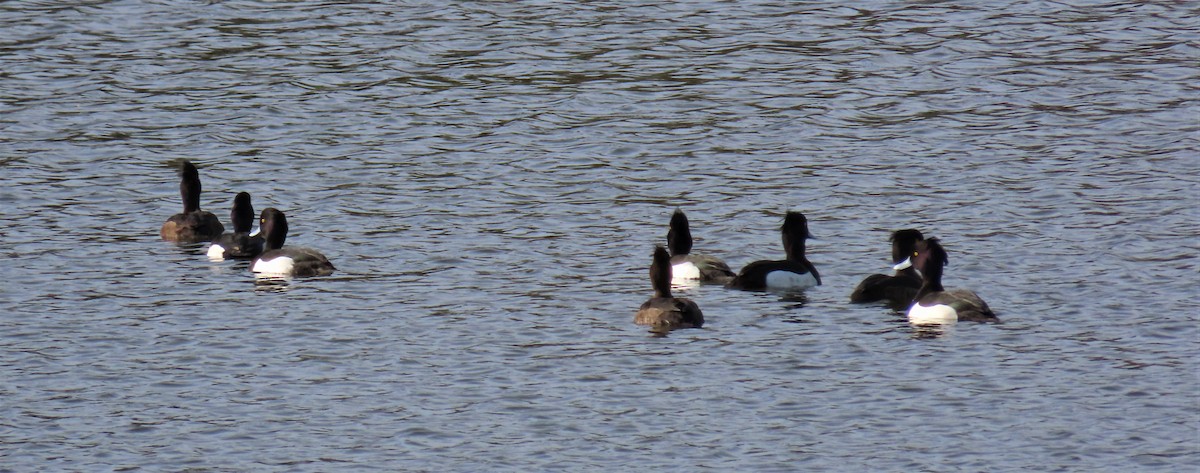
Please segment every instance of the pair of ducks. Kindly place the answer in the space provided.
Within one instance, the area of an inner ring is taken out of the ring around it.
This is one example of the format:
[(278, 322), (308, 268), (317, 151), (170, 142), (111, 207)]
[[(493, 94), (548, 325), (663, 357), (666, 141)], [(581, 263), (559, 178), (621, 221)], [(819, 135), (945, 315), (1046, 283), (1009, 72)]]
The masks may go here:
[(165, 240), (181, 243), (211, 242), (207, 254), (212, 260), (235, 259), (251, 259), (250, 269), (256, 273), (275, 276), (314, 276), (331, 274), (335, 269), (331, 262), (322, 254), (313, 249), (294, 247), (283, 248), (289, 226), (284, 213), (274, 208), (268, 208), (262, 211), (259, 221), (261, 231), (251, 234), (254, 212), (249, 193), (241, 192), (236, 195), (230, 215), (234, 228), (233, 233), (225, 233), (225, 228), (214, 214), (200, 209), (201, 185), (197, 168), (188, 161), (183, 161), (180, 190), (184, 205), (184, 212), (172, 216), (161, 227), (160, 236)]
[[(748, 290), (799, 290), (821, 284), (819, 273), (805, 257), (805, 240), (811, 237), (804, 214), (791, 211), (786, 214), (781, 230), (786, 259), (752, 262), (735, 275), (725, 263), (714, 257), (691, 254), (692, 242), (688, 221), (682, 210), (676, 210), (672, 217), (668, 234), (669, 253), (661, 246), (656, 246), (650, 268), (654, 296), (643, 304), (635, 316), (635, 323), (665, 329), (701, 327), (705, 320), (697, 304), (689, 299), (672, 297), (670, 290), (672, 281), (680, 282), (695, 281), (724, 284), (730, 288)], [(965, 289), (945, 290), (941, 283), (942, 269), (949, 260), (937, 238), (924, 239), (918, 230), (900, 230), (892, 234), (894, 276), (877, 274), (867, 277), (851, 294), (851, 302), (870, 302), (884, 300), (909, 307), (908, 316), (911, 323), (919, 325), (952, 323), (960, 320), (995, 321), (995, 315), (975, 293)]]
[(908, 307), (907, 316), (910, 323), (917, 325), (948, 324), (960, 321), (993, 322), (998, 320), (995, 314), (977, 294), (967, 289), (945, 289), (941, 281), (944, 268), (948, 263), (948, 256), (939, 239), (932, 237), (926, 240), (919, 230), (906, 229), (893, 232), (891, 239), (895, 274), (891, 275), (875, 274), (864, 279), (851, 294), (851, 302), (867, 302), (884, 301), (900, 307)]

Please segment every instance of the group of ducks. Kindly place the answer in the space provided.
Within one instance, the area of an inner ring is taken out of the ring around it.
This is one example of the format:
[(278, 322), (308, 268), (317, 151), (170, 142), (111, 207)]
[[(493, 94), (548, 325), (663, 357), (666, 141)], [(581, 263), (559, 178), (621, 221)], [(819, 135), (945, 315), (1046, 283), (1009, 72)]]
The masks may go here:
[[(799, 212), (788, 211), (780, 228), (786, 259), (754, 261), (735, 274), (727, 264), (717, 258), (691, 253), (693, 242), (687, 217), (680, 209), (671, 216), (666, 248), (656, 245), (649, 273), (655, 295), (641, 306), (635, 316), (635, 323), (661, 329), (700, 328), (705, 320), (697, 304), (690, 299), (671, 296), (672, 284), (686, 285), (693, 282), (723, 284), (729, 288), (747, 290), (801, 290), (822, 284), (815, 266), (805, 257), (805, 240), (811, 237), (805, 216)], [(948, 262), (948, 256), (937, 238), (926, 238), (916, 229), (894, 231), (891, 237), (894, 275), (874, 274), (863, 280), (852, 292), (850, 300), (857, 303), (883, 301), (907, 309), (907, 317), (913, 325), (947, 324), (959, 321), (997, 322), (996, 314), (974, 292), (964, 289), (945, 289), (941, 282), (943, 268)]]
[(197, 168), (188, 161), (183, 161), (180, 190), (184, 206), (183, 212), (172, 216), (162, 226), (160, 234), (163, 239), (180, 243), (194, 243), (211, 242), (207, 254), (212, 260), (237, 259), (250, 259), (250, 269), (257, 274), (268, 276), (314, 276), (331, 274), (335, 269), (331, 262), (316, 250), (298, 247), (283, 247), (289, 228), (284, 213), (274, 208), (264, 209), (259, 218), (259, 231), (251, 233), (255, 216), (250, 195), (245, 192), (238, 193), (235, 197), (230, 216), (235, 231), (227, 234), (223, 225), (214, 214), (200, 209), (201, 185)]
[[(781, 228), (785, 259), (754, 261), (735, 274), (721, 259), (691, 253), (693, 242), (687, 217), (680, 209), (671, 216), (666, 247), (656, 246), (649, 272), (655, 295), (639, 307), (634, 323), (665, 329), (701, 327), (705, 320), (696, 302), (671, 295), (671, 284), (718, 283), (740, 290), (800, 290), (822, 284), (817, 268), (805, 257), (805, 242), (810, 236), (806, 217), (799, 212), (788, 211)], [(254, 212), (249, 193), (241, 192), (235, 196), (230, 216), (235, 230), (229, 234), (215, 214), (200, 209), (201, 185), (197, 168), (188, 160), (182, 164), (180, 191), (184, 206), (183, 212), (172, 216), (162, 226), (160, 235), (165, 240), (183, 243), (211, 242), (207, 253), (212, 260), (249, 259), (252, 272), (268, 276), (317, 276), (330, 274), (336, 269), (324, 255), (312, 248), (283, 247), (289, 228), (284, 213), (274, 208), (264, 209), (259, 218), (259, 232), (252, 232)], [(907, 308), (908, 319), (915, 324), (943, 324), (961, 321), (996, 321), (996, 316), (974, 292), (963, 289), (946, 290), (940, 282), (948, 257), (937, 238), (925, 239), (919, 231), (908, 229), (894, 232), (891, 238), (895, 274), (891, 275), (875, 274), (866, 278), (851, 294), (851, 302), (884, 301)]]

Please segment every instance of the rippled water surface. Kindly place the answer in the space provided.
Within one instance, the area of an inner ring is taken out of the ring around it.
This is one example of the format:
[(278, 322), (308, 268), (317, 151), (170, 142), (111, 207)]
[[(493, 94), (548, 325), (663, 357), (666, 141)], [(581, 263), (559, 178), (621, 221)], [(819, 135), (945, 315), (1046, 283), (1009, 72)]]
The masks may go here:
[[(388, 2), (376, 4), (97, 1), (66, 7), (56, 2), (0, 2), (0, 244), (6, 268), (0, 314), (0, 471), (695, 471), (1137, 471), (1191, 471), (1200, 467), (1200, 234), (1200, 9), (1195, 3), (945, 2)], [(801, 294), (735, 292), (713, 285), (686, 290), (708, 317), (704, 328), (655, 337), (631, 323), (634, 310), (651, 294), (646, 267), (676, 207), (690, 215), (698, 252), (722, 257), (733, 266), (782, 255), (777, 227), (788, 208), (806, 213), (816, 238), (807, 249), (825, 284)], [(289, 213), (291, 244), (320, 248), (340, 269), (334, 276), (257, 285), (243, 262), (209, 263), (202, 247), (160, 242), (157, 227), (179, 208), (177, 168), (182, 158), (198, 164), (204, 184), (203, 206), (225, 219), (235, 192), (250, 191), (259, 210), (272, 205)], [(910, 226), (941, 238), (951, 255), (945, 284), (974, 289), (996, 309), (1004, 323), (919, 331), (884, 305), (846, 303), (854, 284), (889, 265), (888, 232)]]

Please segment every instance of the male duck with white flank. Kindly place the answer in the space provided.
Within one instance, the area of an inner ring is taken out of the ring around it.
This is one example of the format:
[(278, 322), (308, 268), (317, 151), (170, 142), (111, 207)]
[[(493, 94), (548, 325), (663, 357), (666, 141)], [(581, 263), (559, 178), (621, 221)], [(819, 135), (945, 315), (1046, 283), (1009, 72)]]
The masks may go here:
[(235, 258), (240, 259), (246, 259), (255, 257), (263, 251), (264, 241), (261, 235), (251, 235), (250, 232), (252, 228), (255, 216), (250, 195), (246, 192), (240, 192), (235, 197), (230, 216), (234, 229), (234, 233), (224, 233), (212, 241), (207, 253), (210, 259), (216, 261)]
[[(857, 303), (881, 301), (906, 307), (911, 303), (922, 283), (921, 277), (912, 266), (897, 270), (894, 275), (874, 274), (867, 277), (856, 287), (850, 296), (851, 302)], [(892, 261), (893, 265), (899, 264), (907, 258), (915, 251), (917, 242), (924, 240), (921, 232), (914, 229), (904, 229), (893, 232), (890, 238), (892, 246)]]
[(182, 243), (193, 243), (209, 241), (224, 233), (224, 227), (214, 214), (200, 209), (201, 184), (197, 168), (189, 161), (184, 160), (182, 168), (180, 190), (184, 206), (183, 212), (172, 216), (163, 224), (160, 230), (161, 239)]
[(320, 276), (330, 274), (336, 269), (325, 256), (313, 249), (293, 247), (283, 248), (288, 229), (286, 218), (282, 212), (274, 208), (268, 208), (262, 211), (260, 222), (260, 232), (265, 242), (265, 251), (252, 261), (250, 269), (265, 276)]
[(896, 266), (897, 271), (904, 269), (909, 265), (915, 266), (922, 273), (923, 283), (916, 295), (907, 315), (910, 322), (915, 325), (944, 324), (952, 324), (961, 321), (998, 322), (996, 315), (978, 295), (968, 289), (944, 289), (941, 280), (944, 266), (948, 263), (948, 256), (937, 238), (930, 238), (917, 243), (913, 256)]
[(789, 211), (786, 215), (781, 230), (786, 259), (771, 261), (766, 260), (756, 261), (745, 266), (727, 286), (734, 289), (753, 290), (798, 290), (820, 285), (821, 281), (816, 268), (805, 257), (805, 240), (811, 236), (808, 230), (806, 217), (801, 212)]
[(700, 328), (704, 322), (703, 314), (697, 304), (689, 299), (672, 297), (671, 292), (671, 257), (663, 246), (657, 246), (654, 252), (649, 274), (654, 291), (654, 296), (641, 305), (635, 316), (634, 322), (639, 325), (647, 325), (657, 329)]
[(719, 259), (711, 256), (691, 254), (693, 240), (690, 231), (688, 219), (682, 210), (676, 209), (670, 220), (670, 228), (667, 235), (668, 247), (671, 255), (672, 273), (672, 281), (678, 284), (694, 281), (705, 283), (728, 283), (735, 275), (727, 264)]

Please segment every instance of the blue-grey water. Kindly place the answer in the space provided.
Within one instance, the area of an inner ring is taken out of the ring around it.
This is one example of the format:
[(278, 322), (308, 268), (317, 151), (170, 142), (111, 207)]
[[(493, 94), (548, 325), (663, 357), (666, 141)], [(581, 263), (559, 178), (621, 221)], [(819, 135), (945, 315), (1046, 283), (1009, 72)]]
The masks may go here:
[[(694, 2), (140, 2), (0, 2), (0, 248), (5, 270), (0, 301), (0, 471), (1013, 471), (1196, 471), (1200, 464), (1200, 8), (1196, 2)], [(800, 294), (736, 292), (712, 285), (681, 291), (704, 309), (706, 326), (655, 337), (631, 320), (651, 291), (646, 267), (675, 207), (689, 212), (698, 252), (722, 257), (733, 266), (782, 255), (778, 227), (786, 210), (804, 211), (816, 238), (807, 249), (825, 284)], [(319, 248), (340, 268), (333, 276), (257, 285), (244, 262), (208, 262), (201, 245), (180, 247), (158, 240), (161, 222), (180, 210), (177, 167), (186, 158), (201, 167), (204, 206), (225, 220), (236, 191), (288, 213), (291, 244)], [(888, 232), (909, 226), (941, 238), (950, 253), (945, 285), (975, 289), (999, 314), (1003, 324), (962, 324), (943, 330), (916, 329), (883, 304), (849, 305), (847, 295), (864, 276), (889, 270)]]

